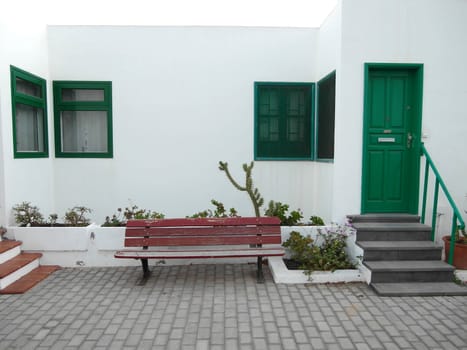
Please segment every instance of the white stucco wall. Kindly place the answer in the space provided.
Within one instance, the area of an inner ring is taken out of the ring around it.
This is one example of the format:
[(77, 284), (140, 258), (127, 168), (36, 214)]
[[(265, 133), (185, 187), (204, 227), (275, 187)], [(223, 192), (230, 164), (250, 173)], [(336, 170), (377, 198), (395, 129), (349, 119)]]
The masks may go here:
[[(253, 211), (247, 195), (234, 189), (217, 167), (218, 160), (228, 161), (235, 178), (243, 180), (241, 164), (253, 160), (253, 82), (258, 81), (317, 81), (336, 69), (336, 118), (334, 163), (302, 162), (256, 162), (254, 170), (255, 183), (267, 201), (272, 199), (290, 204), (292, 209), (301, 208), (307, 218), (310, 214), (323, 216), (326, 220), (341, 221), (347, 213), (360, 213), (363, 104), (363, 70), (365, 62), (420, 63), (424, 64), (423, 125), (424, 141), (461, 210), (465, 204), (467, 162), (461, 157), (467, 146), (465, 114), (467, 98), (465, 59), (467, 55), (464, 35), (467, 31), (467, 2), (460, 0), (398, 0), (384, 1), (362, 0), (340, 0), (336, 9), (319, 29), (270, 28), (53, 26), (47, 28), (37, 23), (29, 28), (2, 17), (0, 23), (0, 108), (3, 167), (0, 176), (0, 224), (10, 216), (11, 206), (26, 199), (37, 204), (45, 214), (56, 212), (62, 216), (66, 209), (78, 204), (93, 208), (93, 221), (101, 222), (119, 207), (136, 204), (142, 207), (164, 212), (168, 216), (184, 216), (211, 207), (210, 200), (214, 198), (238, 209), (242, 215), (252, 215)], [(53, 127), (52, 80), (110, 80), (113, 84), (113, 113), (114, 159), (53, 159)], [(13, 159), (9, 70), (10, 63), (48, 80), (49, 141), (50, 157), (46, 159)]]
[[(332, 72), (336, 70), (336, 114), (339, 101), (340, 62), (341, 48), (341, 6), (337, 6), (321, 26), (319, 31), (316, 69), (318, 77), (317, 81), (325, 77)], [(313, 192), (314, 206), (317, 210), (316, 215), (321, 216), (328, 223), (341, 221), (342, 218), (334, 216), (333, 210), (334, 184), (334, 162), (317, 162), (315, 168), (315, 175), (313, 187)]]
[[(12, 15), (8, 12), (3, 12), (0, 16), (0, 121), (0, 139), (1, 143), (0, 162), (0, 218), (0, 224), (5, 226), (12, 220), (11, 213), (12, 206), (23, 201), (30, 201), (37, 205), (45, 212), (53, 211), (53, 187), (52, 158), (34, 159), (13, 159), (13, 144), (10, 76), (10, 64), (48, 80), (48, 55), (46, 26), (32, 19), (28, 21), (17, 21), (18, 17)], [(50, 85), (47, 86), (49, 117), (51, 114), (51, 97)], [(52, 130), (49, 119), (49, 142)]]
[(365, 62), (420, 63), (424, 65), (423, 116), (423, 132), (427, 137), (423, 140), (437, 164), (441, 173), (457, 202), (462, 204), (467, 188), (465, 177), (467, 163), (463, 155), (467, 147), (467, 125), (466, 121), (467, 97), (465, 59), (467, 55), (467, 47), (464, 43), (467, 30), (467, 2), (460, 0), (439, 1), (435, 0), (406, 0), (384, 1), (360, 0), (342, 0), (338, 6), (342, 6), (342, 50), (338, 89), (339, 99), (336, 116), (336, 140), (334, 184), (334, 215), (338, 217), (349, 213), (360, 212), (363, 99), (363, 71)]
[[(171, 217), (189, 215), (212, 206), (209, 201), (214, 198), (221, 201), (228, 207), (235, 207), (244, 216), (254, 214), (247, 194), (238, 192), (218, 169), (218, 160), (227, 161), (236, 178), (243, 183), (242, 164), (253, 160), (253, 85), (255, 81), (313, 82), (318, 78), (314, 71), (316, 56), (317, 29), (284, 28), (113, 27), (50, 26), (48, 30), (49, 40), (50, 80), (111, 80), (113, 85), (113, 113), (114, 159), (56, 159), (54, 170), (56, 207), (60, 209), (80, 204), (94, 208), (94, 219), (102, 222), (106, 215), (111, 215), (117, 207), (129, 205), (129, 200), (141, 207), (160, 211)], [(272, 199), (290, 204), (292, 209), (301, 208), (307, 216), (320, 213), (314, 206), (312, 185), (315, 175), (313, 162), (256, 162), (253, 173), (255, 182), (267, 202)]]

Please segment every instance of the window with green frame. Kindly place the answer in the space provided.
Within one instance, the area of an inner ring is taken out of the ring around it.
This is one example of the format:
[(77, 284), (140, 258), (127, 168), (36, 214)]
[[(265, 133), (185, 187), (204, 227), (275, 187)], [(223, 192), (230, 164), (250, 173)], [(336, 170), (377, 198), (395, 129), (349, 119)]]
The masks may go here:
[(48, 157), (47, 115), (46, 94), (46, 82), (44, 79), (29, 73), (14, 66), (10, 66), (11, 89), (12, 99), (12, 116), (14, 151), (14, 158), (33, 158)]
[(317, 85), (317, 111), (316, 122), (317, 120), (316, 133), (316, 156), (317, 160), (330, 161), (334, 160), (334, 136), (335, 114), (335, 96), (336, 74), (334, 71), (319, 81)]
[(313, 142), (313, 105), (314, 83), (287, 83), (265, 82), (255, 82), (255, 160), (311, 160), (313, 156), (312, 148)]
[(100, 81), (53, 81), (54, 103), (55, 143), (55, 157), (109, 158), (113, 158), (112, 115), (112, 82)]

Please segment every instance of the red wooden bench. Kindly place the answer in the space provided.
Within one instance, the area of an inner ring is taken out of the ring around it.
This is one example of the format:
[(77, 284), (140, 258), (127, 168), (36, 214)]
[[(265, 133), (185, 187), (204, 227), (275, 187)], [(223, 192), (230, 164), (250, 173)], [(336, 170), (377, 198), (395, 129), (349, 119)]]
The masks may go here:
[(263, 283), (262, 258), (270, 256), (282, 256), (284, 252), (281, 246), (280, 220), (275, 217), (236, 217), (232, 218), (194, 218), (147, 220), (129, 220), (126, 227), (124, 247), (131, 248), (115, 252), (115, 258), (124, 258), (141, 259), (144, 279), (149, 276), (148, 259), (180, 259), (257, 257), (257, 281)]

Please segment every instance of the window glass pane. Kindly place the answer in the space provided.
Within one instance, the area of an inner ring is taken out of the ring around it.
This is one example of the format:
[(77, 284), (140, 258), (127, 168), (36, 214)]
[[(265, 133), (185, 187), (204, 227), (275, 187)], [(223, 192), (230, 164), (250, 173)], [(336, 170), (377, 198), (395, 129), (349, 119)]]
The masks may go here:
[(40, 98), (42, 97), (41, 86), (39, 85), (23, 79), (16, 77), (16, 92), (18, 92), (27, 95)]
[(305, 94), (306, 92), (302, 90), (292, 90), (288, 92), (287, 101), (287, 114), (290, 115), (304, 115), (305, 113), (305, 104), (306, 98)]
[(65, 88), (61, 90), (62, 92), (62, 101), (91, 101), (95, 102), (104, 101), (104, 89), (81, 89)]
[(295, 142), (302, 142), (306, 140), (304, 140), (305, 132), (304, 134), (305, 128), (305, 122), (303, 118), (288, 118), (288, 128), (287, 133), (288, 141)]
[(268, 115), (275, 116), (280, 113), (279, 106), (280, 99), (279, 96), (279, 91), (276, 89), (269, 89), (265, 88), (267, 89), (262, 90), (260, 94), (260, 115)]
[(279, 141), (279, 119), (277, 118), (262, 118), (260, 123), (259, 130), (260, 140), (263, 141), (275, 142)]
[(16, 114), (15, 118), (16, 130), (16, 148), (17, 152), (43, 152), (44, 150), (43, 110), (41, 109), (22, 104), (16, 104)]
[(107, 152), (107, 111), (61, 111), (61, 128), (62, 152), (97, 153), (102, 153)]

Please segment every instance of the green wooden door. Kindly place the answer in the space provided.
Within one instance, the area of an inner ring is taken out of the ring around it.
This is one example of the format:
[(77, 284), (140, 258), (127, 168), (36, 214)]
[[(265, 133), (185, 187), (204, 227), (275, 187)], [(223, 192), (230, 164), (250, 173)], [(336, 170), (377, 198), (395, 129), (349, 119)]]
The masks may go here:
[(418, 209), (420, 146), (421, 103), (421, 85), (420, 72), (412, 68), (408, 69), (402, 69), (391, 66), (389, 68), (367, 67), (365, 94), (364, 131), (362, 209), (362, 213), (416, 213)]

